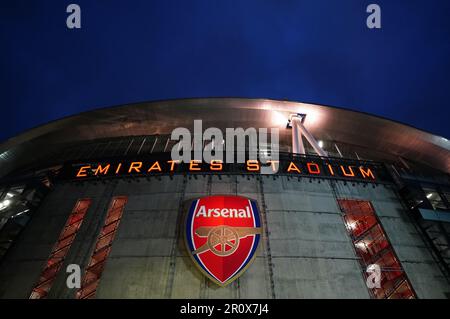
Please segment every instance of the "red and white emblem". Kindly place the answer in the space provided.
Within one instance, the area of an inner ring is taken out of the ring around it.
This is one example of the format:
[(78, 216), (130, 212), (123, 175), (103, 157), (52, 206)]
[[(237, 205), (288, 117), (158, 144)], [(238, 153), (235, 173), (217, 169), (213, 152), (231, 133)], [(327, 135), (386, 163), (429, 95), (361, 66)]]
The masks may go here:
[(239, 196), (227, 195), (223, 196), (208, 196), (193, 201), (186, 220), (186, 242), (190, 255), (207, 277), (221, 286), (225, 286), (237, 278), (248, 266), (253, 259), (262, 233), (259, 211), (255, 201)]

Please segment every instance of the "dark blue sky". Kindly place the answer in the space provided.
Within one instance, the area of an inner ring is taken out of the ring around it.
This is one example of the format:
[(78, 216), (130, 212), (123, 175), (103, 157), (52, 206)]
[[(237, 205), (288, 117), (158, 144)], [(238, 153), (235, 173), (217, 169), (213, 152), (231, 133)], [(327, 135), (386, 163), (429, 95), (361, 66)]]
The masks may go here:
[[(272, 0), (248, 1), (244, 0), (128, 1), (99, 0), (43, 1), (4, 1), (0, 1), (0, 91), (2, 118), (0, 141), (27, 129), (65, 116), (100, 107), (157, 99), (224, 96), (284, 99), (340, 106), (388, 117), (450, 138), (450, 1), (410, 0), (367, 1), (357, 0)], [(376, 3), (382, 7), (382, 30), (369, 30), (366, 26), (366, 5)], [(66, 6), (71, 3), (80, 4), (82, 12), (82, 30), (66, 29)]]

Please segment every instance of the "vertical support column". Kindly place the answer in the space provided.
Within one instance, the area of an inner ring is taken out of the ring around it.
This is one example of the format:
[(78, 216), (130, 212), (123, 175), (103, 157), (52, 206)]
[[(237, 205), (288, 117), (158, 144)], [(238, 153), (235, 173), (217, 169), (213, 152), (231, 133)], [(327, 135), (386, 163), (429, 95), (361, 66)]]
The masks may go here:
[(305, 120), (306, 114), (293, 114), (290, 119), (290, 123), (292, 128), (292, 152), (295, 154), (305, 154), (305, 150), (304, 145), (302, 139), (303, 135), (311, 145), (319, 156), (326, 157), (328, 156), (327, 152), (323, 150), (316, 140), (305, 127), (303, 124), (304, 120)]
[(113, 198), (113, 199), (107, 213), (103, 227), (97, 239), (94, 251), (91, 257), (82, 280), (82, 285), (76, 295), (76, 299), (87, 299), (94, 298), (96, 293), (97, 288), (108, 257), (121, 219), (124, 207), (127, 201), (127, 197), (122, 196)]
[(262, 220), (261, 221), (263, 226), (264, 234), (260, 237), (265, 243), (266, 250), (265, 255), (267, 262), (266, 266), (268, 270), (269, 274), (270, 286), (270, 295), (272, 299), (276, 299), (275, 284), (273, 269), (274, 265), (273, 263), (270, 243), (269, 234), (270, 234), (267, 217), (267, 207), (265, 199), (264, 187), (264, 183), (263, 176), (258, 176), (259, 182), (259, 190), (261, 198), (261, 216)]
[(173, 238), (170, 255), (170, 261), (168, 274), (168, 278), (166, 286), (164, 295), (166, 299), (172, 298), (173, 285), (175, 278), (176, 265), (177, 255), (177, 246), (179, 242), (180, 236), (182, 236), (182, 229), (181, 222), (184, 210), (183, 201), (184, 203), (186, 189), (187, 185), (187, 176), (182, 176), (182, 186), (179, 195), (178, 211), (177, 216), (174, 238)]
[(328, 155), (326, 151), (325, 151), (321, 148), (316, 140), (305, 127), (301, 121), (297, 121), (297, 124), (300, 131), (305, 137), (312, 146), (317, 154), (320, 156), (325, 157)]
[(337, 151), (341, 158), (343, 158), (343, 156), (337, 144), (335, 142), (334, 145)]
[(38, 282), (35, 286), (30, 296), (30, 299), (41, 299), (47, 296), (60, 269), (68, 252), (83, 221), (85, 215), (91, 203), (91, 199), (83, 199), (78, 200), (63, 229), (50, 255), (47, 260), (45, 267), (42, 271)]
[(305, 153), (305, 149), (303, 144), (301, 132), (298, 124), (301, 123), (301, 119), (299, 117), (295, 116), (291, 118), (292, 132), (292, 153), (296, 154), (300, 154), (304, 155)]

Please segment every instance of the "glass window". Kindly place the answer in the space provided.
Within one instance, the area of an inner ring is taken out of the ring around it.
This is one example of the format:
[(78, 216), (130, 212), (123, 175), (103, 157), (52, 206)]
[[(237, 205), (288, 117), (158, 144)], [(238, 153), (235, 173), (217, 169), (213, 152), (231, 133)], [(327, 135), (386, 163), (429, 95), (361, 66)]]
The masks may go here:
[[(448, 205), (450, 202), (450, 192), (444, 191), (446, 192), (442, 192), (442, 196), (443, 195), (447, 202)], [(448, 208), (450, 208), (449, 206)]]
[(423, 188), (426, 197), (430, 203), (434, 210), (435, 209), (448, 209), (445, 203), (442, 199), (438, 192), (434, 189), (430, 188)]
[[(410, 285), (405, 273), (388, 240), (387, 236), (377, 218), (373, 207), (371, 203), (367, 201), (347, 199), (339, 199), (338, 202), (344, 214), (345, 223), (347, 230), (351, 236), (355, 250), (360, 262), (365, 270), (374, 265), (379, 266), (381, 271), (380, 288), (370, 288), (373, 295), (376, 299), (393, 298), (402, 298), (406, 299), (415, 298), (415, 294)], [(368, 278), (366, 273), (366, 280)]]

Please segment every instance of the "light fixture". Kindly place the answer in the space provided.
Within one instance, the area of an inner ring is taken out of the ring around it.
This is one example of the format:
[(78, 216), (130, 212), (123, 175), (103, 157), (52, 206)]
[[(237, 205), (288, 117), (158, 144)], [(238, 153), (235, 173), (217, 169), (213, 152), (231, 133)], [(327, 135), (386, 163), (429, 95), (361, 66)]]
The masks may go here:
[(1, 202), (0, 203), (0, 210), (6, 209), (11, 203), (12, 202), (8, 199), (6, 199)]
[(11, 218), (14, 218), (19, 217), (21, 215), (29, 211), (29, 209), (25, 209), (27, 210), (24, 210), (18, 213)]
[(364, 241), (360, 241), (360, 242), (355, 243), (355, 246), (360, 249), (365, 249), (366, 247), (366, 243)]
[(429, 193), (425, 196), (429, 199), (434, 195), (431, 193)]
[(356, 228), (357, 224), (356, 222), (350, 222), (352, 223), (348, 223), (347, 225), (350, 230), (354, 230)]
[(322, 148), (323, 148), (324, 144), (325, 143), (321, 140), (319, 140), (318, 143), (319, 147)]

